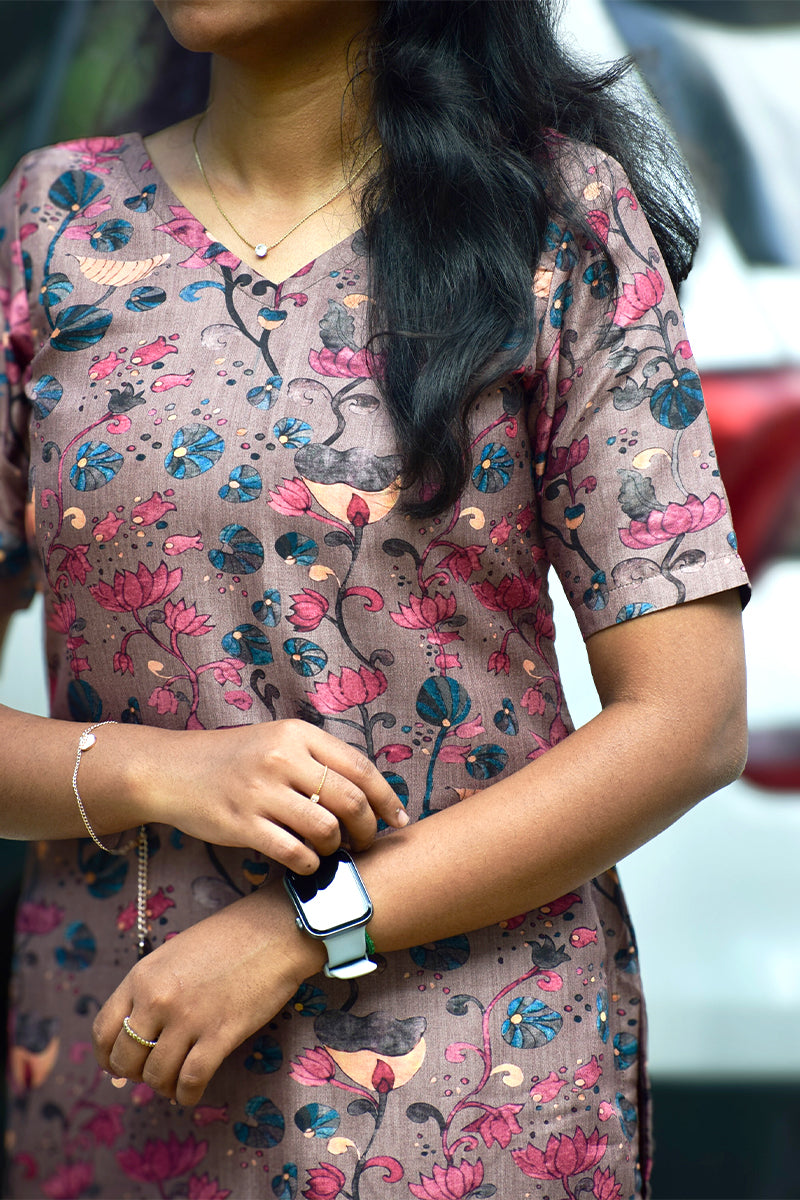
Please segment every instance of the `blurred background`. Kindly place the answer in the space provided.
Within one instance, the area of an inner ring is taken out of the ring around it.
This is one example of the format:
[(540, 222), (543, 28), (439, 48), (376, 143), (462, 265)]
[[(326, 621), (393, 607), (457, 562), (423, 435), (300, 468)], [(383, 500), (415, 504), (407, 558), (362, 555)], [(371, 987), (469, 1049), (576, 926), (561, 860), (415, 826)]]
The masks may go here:
[[(628, 102), (645, 104), (644, 83), (661, 104), (693, 169), (700, 193), (704, 232), (695, 268), (681, 295), (689, 333), (702, 373), (718, 453), (744, 558), (755, 586), (746, 618), (751, 754), (744, 779), (716, 794), (620, 866), (637, 929), (650, 1016), (656, 1155), (653, 1200), (793, 1200), (800, 1197), (800, 961), (797, 951), (800, 811), (800, 250), (800, 1), (787, 0), (565, 0), (561, 34), (579, 57), (605, 61), (630, 53), (638, 65)], [(0, 172), (4, 178), (25, 151), (48, 142), (127, 129), (126, 119), (148, 95), (154, 98), (147, 119), (152, 129), (188, 114), (194, 97), (175, 95), (173, 71), (166, 72), (149, 0), (0, 0)], [(0, 666), (0, 702), (40, 714), (46, 711), (40, 604), (15, 617)], [(558, 652), (576, 724), (587, 721), (599, 708), (579, 634), (563, 596), (557, 596)], [(22, 848), (0, 841), (0, 971), (5, 977)]]

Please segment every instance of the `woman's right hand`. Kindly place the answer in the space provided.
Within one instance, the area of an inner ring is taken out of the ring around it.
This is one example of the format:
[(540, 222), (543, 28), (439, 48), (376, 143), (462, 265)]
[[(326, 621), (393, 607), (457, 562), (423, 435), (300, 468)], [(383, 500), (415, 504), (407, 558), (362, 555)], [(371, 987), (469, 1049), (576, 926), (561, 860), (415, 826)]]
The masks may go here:
[[(300, 873), (311, 873), (318, 865), (318, 855), (335, 852), (345, 831), (352, 849), (363, 850), (374, 841), (378, 818), (398, 829), (407, 823), (406, 813), (393, 790), (367, 756), (327, 732), (303, 720), (288, 719), (221, 730), (180, 732), (157, 731), (153, 755), (144, 755), (136, 779), (143, 819), (171, 824), (191, 836), (218, 845), (252, 848)], [(123, 734), (122, 726), (107, 730), (108, 741)], [(94, 755), (103, 753), (100, 737)], [(318, 803), (309, 799), (319, 792)]]

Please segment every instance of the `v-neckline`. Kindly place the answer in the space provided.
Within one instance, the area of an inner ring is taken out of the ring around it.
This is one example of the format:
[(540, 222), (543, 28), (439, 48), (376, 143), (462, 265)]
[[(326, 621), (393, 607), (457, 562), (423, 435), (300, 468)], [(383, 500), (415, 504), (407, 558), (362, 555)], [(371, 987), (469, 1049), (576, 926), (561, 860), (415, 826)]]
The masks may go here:
[[(314, 265), (334, 255), (347, 245), (351, 245), (354, 238), (361, 234), (361, 229), (355, 230), (296, 269), (293, 273), (278, 281), (271, 279), (227, 247), (224, 242), (212, 236), (202, 220), (188, 207), (152, 161), (142, 134), (138, 132), (134, 132), (124, 137), (124, 141), (136, 140), (148, 166), (148, 170), (155, 178), (163, 200), (169, 208), (178, 206), (193, 220), (197, 222), (213, 243), (221, 247), (221, 253), (225, 253), (238, 260), (241, 267), (253, 276), (253, 282), (262, 282), (277, 293), (281, 293), (285, 285), (294, 279), (307, 274)], [(216, 256), (208, 260), (215, 270), (221, 271), (221, 266), (216, 260)]]

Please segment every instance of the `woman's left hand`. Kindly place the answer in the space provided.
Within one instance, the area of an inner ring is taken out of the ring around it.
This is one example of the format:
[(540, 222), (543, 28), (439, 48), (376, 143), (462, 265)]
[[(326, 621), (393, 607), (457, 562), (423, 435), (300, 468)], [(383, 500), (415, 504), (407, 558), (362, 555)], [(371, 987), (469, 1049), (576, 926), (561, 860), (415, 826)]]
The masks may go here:
[[(92, 1031), (98, 1064), (114, 1076), (144, 1082), (160, 1094), (188, 1107), (197, 1104), (222, 1061), (245, 1039), (267, 1022), (289, 1001), (304, 980), (324, 965), (324, 947), (298, 932), (289, 900), (280, 883), (267, 885), (171, 938), (134, 966), (97, 1015)], [(135, 1040), (123, 1027), (124, 1018), (140, 1039), (157, 1043), (152, 1047)]]

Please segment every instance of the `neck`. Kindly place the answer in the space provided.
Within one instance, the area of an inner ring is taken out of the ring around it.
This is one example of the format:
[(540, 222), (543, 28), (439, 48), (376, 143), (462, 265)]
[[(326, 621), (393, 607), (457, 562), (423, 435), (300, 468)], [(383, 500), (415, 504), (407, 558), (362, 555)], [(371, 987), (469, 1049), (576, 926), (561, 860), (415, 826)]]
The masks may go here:
[[(329, 23), (321, 22), (328, 35), (310, 43), (307, 37), (291, 46), (286, 35), (274, 39), (257, 60), (213, 57), (210, 107), (200, 134), (200, 148), (217, 176), (222, 175), (228, 187), (250, 192), (260, 188), (277, 199), (281, 192), (295, 200), (304, 195), (312, 199), (342, 182), (354, 156), (353, 147), (364, 126), (365, 103), (349, 85), (356, 46), (352, 45), (348, 62), (347, 48), (364, 23), (359, 4), (353, 4), (349, 30), (330, 31)], [(331, 5), (331, 14), (347, 14), (349, 6)]]

